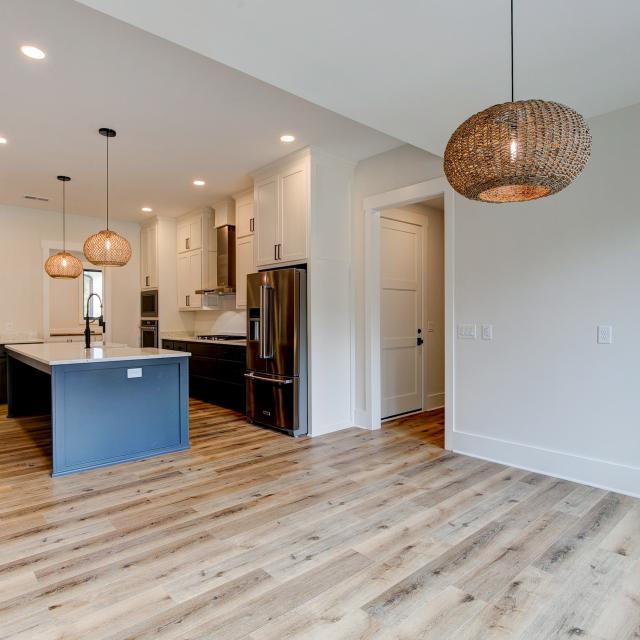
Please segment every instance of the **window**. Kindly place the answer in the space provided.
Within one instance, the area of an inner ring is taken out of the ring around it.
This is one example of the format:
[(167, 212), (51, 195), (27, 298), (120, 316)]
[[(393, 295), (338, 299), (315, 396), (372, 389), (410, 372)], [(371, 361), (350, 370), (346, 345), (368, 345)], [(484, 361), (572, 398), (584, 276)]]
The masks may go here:
[[(87, 301), (89, 300), (89, 318), (94, 319), (98, 318), (101, 314), (101, 302), (103, 299), (103, 274), (102, 270), (84, 269), (82, 279), (82, 314), (83, 320), (86, 320), (87, 314)], [(95, 296), (89, 298), (94, 292), (99, 298)]]

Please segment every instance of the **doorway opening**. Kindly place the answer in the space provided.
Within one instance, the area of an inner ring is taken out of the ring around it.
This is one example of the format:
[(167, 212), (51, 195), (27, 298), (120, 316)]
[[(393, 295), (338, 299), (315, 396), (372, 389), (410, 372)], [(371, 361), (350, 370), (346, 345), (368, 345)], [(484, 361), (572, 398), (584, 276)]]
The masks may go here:
[(445, 370), (444, 363), (444, 197), (440, 195), (424, 201), (407, 205), (382, 209), (380, 213), (380, 308), (381, 418), (386, 427), (428, 427), (430, 440), (444, 445)]
[[(420, 430), (419, 420), (426, 421), (441, 437), (444, 422), (444, 448), (451, 449), (453, 442), (455, 398), (454, 379), (454, 193), (444, 178), (438, 178), (365, 198), (365, 344), (365, 382), (366, 406), (361, 413), (360, 424), (378, 430), (386, 417), (385, 426), (408, 426)], [(425, 260), (424, 251), (437, 237), (441, 268), (428, 273), (416, 266)], [(429, 279), (436, 276), (442, 291), (441, 300), (425, 310), (423, 302), (429, 300)], [(429, 376), (429, 359), (424, 353), (421, 357), (418, 349), (429, 350), (430, 333), (441, 333), (434, 340), (432, 372)], [(396, 261), (387, 260), (382, 256), (389, 244), (397, 246), (393, 250), (399, 257)], [(393, 320), (406, 323), (403, 330), (390, 331), (388, 325)], [(427, 207), (436, 211), (432, 225), (425, 211)], [(433, 332), (428, 332), (430, 319)], [(435, 229), (443, 228), (441, 236)], [(429, 225), (433, 235), (429, 239)], [(399, 353), (391, 355), (393, 348)]]

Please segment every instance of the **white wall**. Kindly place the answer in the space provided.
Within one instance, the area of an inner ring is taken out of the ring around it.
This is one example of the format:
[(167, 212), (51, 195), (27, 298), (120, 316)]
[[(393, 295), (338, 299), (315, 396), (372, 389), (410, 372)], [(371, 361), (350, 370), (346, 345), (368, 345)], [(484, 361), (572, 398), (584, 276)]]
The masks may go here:
[[(583, 174), (562, 193), (533, 202), (498, 205), (481, 204), (455, 196), (455, 317), (457, 323), (493, 323), (494, 341), (456, 341), (454, 450), (629, 493), (640, 495), (640, 436), (637, 407), (640, 372), (637, 362), (640, 345), (639, 321), (640, 219), (636, 184), (638, 169), (637, 150), (640, 146), (640, 105), (592, 119), (593, 155)], [(354, 226), (354, 281), (357, 300), (362, 301), (362, 197), (441, 175), (441, 160), (415, 149), (404, 147), (361, 162), (357, 169)], [(364, 395), (363, 312), (360, 301), (355, 320), (358, 350), (356, 360), (356, 385), (358, 408), (367, 407)], [(596, 345), (597, 324), (613, 325), (613, 345)]]
[(194, 331), (196, 335), (217, 334), (237, 334), (246, 335), (246, 313), (244, 309), (234, 309), (235, 297), (225, 297), (221, 300), (221, 310), (209, 311), (199, 311), (194, 313), (195, 319)]
[[(54, 212), (4, 205), (0, 205), (0, 334), (26, 333), (43, 336), (43, 270), (42, 242), (61, 242), (61, 215)], [(139, 224), (114, 220), (110, 227), (127, 238), (131, 244), (133, 253), (131, 260), (125, 267), (108, 269), (112, 284), (111, 314), (111, 340), (137, 346), (139, 335)], [(104, 219), (67, 214), (67, 241), (71, 243), (82, 243), (86, 238), (104, 227)]]

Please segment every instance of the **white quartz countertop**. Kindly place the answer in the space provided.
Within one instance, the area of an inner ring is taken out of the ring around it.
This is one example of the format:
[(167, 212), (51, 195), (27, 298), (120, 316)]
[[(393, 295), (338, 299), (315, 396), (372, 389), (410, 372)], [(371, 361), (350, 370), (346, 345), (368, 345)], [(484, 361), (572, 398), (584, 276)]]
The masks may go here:
[(19, 356), (50, 366), (66, 364), (83, 364), (101, 362), (136, 360), (158, 358), (172, 358), (188, 356), (188, 352), (177, 351), (154, 348), (143, 348), (124, 346), (95, 346), (86, 350), (83, 343), (43, 343), (39, 344), (26, 344), (6, 346), (10, 356), (13, 352)]
[(30, 338), (18, 335), (4, 335), (0, 334), (0, 345), (23, 344), (27, 344), (40, 343), (45, 342), (40, 338)]
[(160, 340), (164, 340), (188, 342), (193, 342), (209, 344), (224, 345), (246, 346), (246, 338), (239, 335), (237, 340), (219, 340), (221, 341), (203, 339), (196, 336), (191, 336), (178, 333), (174, 334), (168, 333), (166, 334), (161, 334)]

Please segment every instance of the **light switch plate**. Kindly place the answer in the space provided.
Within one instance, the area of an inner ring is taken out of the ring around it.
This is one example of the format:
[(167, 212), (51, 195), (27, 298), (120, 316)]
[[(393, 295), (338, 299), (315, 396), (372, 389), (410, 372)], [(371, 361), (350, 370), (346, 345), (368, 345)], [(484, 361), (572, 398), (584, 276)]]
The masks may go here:
[(127, 378), (141, 378), (142, 376), (142, 368), (129, 368), (131, 369), (127, 369)]
[(477, 336), (476, 331), (476, 324), (459, 324), (457, 327), (457, 335), (459, 339), (473, 339), (475, 340)]
[(493, 326), (490, 324), (484, 324), (481, 328), (481, 336), (483, 340), (489, 340), (489, 341), (493, 339)]
[(429, 332), (433, 332), (434, 330), (434, 321), (430, 320), (427, 323), (427, 331)]
[(612, 326), (602, 325), (597, 326), (597, 344), (612, 344)]

